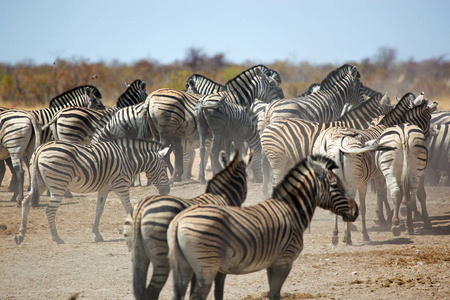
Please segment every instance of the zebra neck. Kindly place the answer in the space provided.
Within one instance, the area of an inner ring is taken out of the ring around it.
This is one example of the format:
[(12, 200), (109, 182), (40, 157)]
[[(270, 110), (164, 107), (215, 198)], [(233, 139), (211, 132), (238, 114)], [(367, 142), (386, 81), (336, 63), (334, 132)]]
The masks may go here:
[(296, 181), (292, 180), (295, 177), (286, 178), (273, 190), (272, 197), (274, 199), (288, 204), (294, 214), (303, 227), (306, 228), (311, 221), (313, 215), (317, 204), (317, 198), (319, 195), (317, 179), (308, 176), (304, 176)]

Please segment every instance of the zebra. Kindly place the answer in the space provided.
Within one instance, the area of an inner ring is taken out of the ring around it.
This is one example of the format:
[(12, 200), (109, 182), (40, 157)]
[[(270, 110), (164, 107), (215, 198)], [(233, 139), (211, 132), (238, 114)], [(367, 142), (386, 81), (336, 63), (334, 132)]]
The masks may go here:
[[(374, 140), (363, 143), (355, 133), (353, 129), (342, 127), (330, 127), (320, 133), (314, 143), (312, 154), (318, 154), (325, 155), (336, 162), (339, 168), (334, 171), (344, 183), (352, 197), (356, 196), (357, 191), (359, 195), (359, 205), (361, 217), (362, 230), (361, 231), (364, 241), (371, 241), (367, 231), (365, 215), (366, 211), (365, 199), (367, 190), (367, 182), (378, 173), (373, 156), (373, 152), (383, 150), (395, 150), (395, 149), (374, 141)], [(338, 218), (335, 217), (332, 239), (332, 245), (338, 245)], [(352, 245), (350, 225), (347, 222), (343, 242), (348, 245)]]
[[(222, 85), (202, 75), (198, 74), (193, 74), (187, 79), (186, 84), (186, 91), (192, 93), (200, 94), (205, 95), (217, 93), (223, 91), (227, 91), (227, 85)], [(263, 65), (258, 65), (253, 67), (259, 67), (267, 76), (272, 78), (280, 84), (282, 83), (281, 77), (279, 73), (274, 70), (270, 69)]]
[(58, 235), (55, 222), (55, 216), (64, 194), (67, 190), (82, 193), (98, 192), (96, 214), (93, 230), (96, 242), (102, 242), (103, 238), (98, 229), (100, 218), (103, 212), (106, 199), (110, 190), (114, 191), (120, 199), (128, 214), (132, 210), (129, 193), (130, 183), (133, 176), (141, 172), (148, 172), (152, 174), (152, 180), (161, 195), (167, 195), (170, 190), (164, 158), (169, 148), (163, 148), (160, 143), (128, 139), (118, 139), (90, 145), (84, 145), (61, 141), (55, 141), (44, 144), (37, 148), (33, 155), (30, 168), (31, 172), (31, 191), (22, 204), (22, 220), (19, 233), (15, 238), (16, 243), (20, 244), (24, 239), (26, 231), (26, 226), (30, 205), (36, 206), (41, 195), (45, 188), (49, 189), (51, 196), (46, 212), (53, 240), (59, 244), (65, 243)]
[[(167, 234), (169, 249), (169, 258), (174, 281), (173, 299), (182, 299), (193, 273), (196, 283), (190, 299), (206, 299), (216, 274), (244, 274), (266, 269), (270, 288), (269, 299), (280, 299), (280, 290), (291, 269), (293, 262), (297, 259), (303, 248), (303, 233), (309, 224), (317, 206), (339, 215), (347, 222), (354, 222), (358, 215), (358, 206), (353, 199), (347, 198), (346, 191), (339, 179), (332, 171), (336, 166), (332, 160), (322, 156), (310, 156), (295, 164), (285, 177), (273, 190), (272, 197), (255, 205), (243, 207), (229, 207), (213, 205), (196, 205), (182, 211), (170, 223)], [(220, 282), (222, 292), (225, 277)], [(216, 290), (219, 283), (216, 279)]]
[[(428, 150), (429, 154), (425, 177), (429, 179), (434, 176), (434, 172), (438, 171), (437, 172), (439, 181), (436, 183), (440, 186), (444, 186), (448, 185), (449, 181), (450, 159), (450, 124), (438, 124), (432, 123), (431, 127), (432, 127), (433, 134), (430, 134), (427, 145)], [(433, 123), (433, 113), (431, 121)]]
[(414, 234), (412, 215), (412, 210), (415, 205), (416, 193), (422, 207), (422, 217), (424, 220), (424, 228), (431, 228), (426, 207), (426, 197), (423, 182), (423, 178), (428, 159), (427, 138), (421, 128), (415, 125), (406, 123), (390, 127), (383, 131), (379, 139), (379, 141), (392, 147), (392, 149), (380, 151), (375, 154), (375, 160), (378, 167), (386, 180), (386, 184), (390, 192), (394, 207), (391, 230), (395, 236), (399, 236), (401, 231), (399, 217), (399, 211), (403, 196), (405, 197), (407, 210), (406, 228), (409, 234)]
[(320, 90), (302, 98), (283, 99), (269, 103), (265, 112), (265, 127), (277, 119), (298, 118), (318, 122), (329, 122), (338, 119), (345, 104), (348, 103), (355, 105), (361, 103), (362, 95), (362, 84), (360, 80), (360, 74), (356, 67), (351, 65), (346, 64), (329, 73), (326, 78), (322, 81)]
[[(152, 135), (164, 145), (172, 144), (175, 155), (175, 169), (172, 175), (174, 181), (180, 181), (183, 170), (183, 151), (181, 143), (181, 139), (189, 140), (191, 139), (198, 140), (197, 126), (194, 113), (195, 106), (202, 95), (189, 93), (171, 89), (160, 89), (155, 91), (148, 96), (146, 101), (149, 102), (149, 117)], [(265, 102), (284, 97), (282, 90), (277, 81), (271, 77), (268, 77), (259, 65), (245, 71), (240, 74), (226, 83), (227, 91), (229, 95), (230, 102), (238, 104), (248, 110), (252, 102), (257, 98)]]
[[(379, 116), (382, 110), (380, 103), (377, 98), (373, 97), (359, 106), (354, 108), (348, 112), (337, 121), (326, 123), (319, 123), (307, 120), (295, 119), (277, 120), (265, 128), (261, 136), (261, 142), (264, 154), (263, 163), (263, 194), (267, 197), (269, 186), (269, 171), (273, 170), (273, 182), (276, 184), (293, 164), (311, 154), (314, 142), (320, 133), (327, 128), (336, 126), (356, 128), (368, 128), (372, 119)], [(408, 110), (405, 107), (404, 111)]]
[(225, 86), (215, 82), (212, 80), (202, 75), (198, 74), (193, 74), (188, 78), (186, 82), (186, 86), (187, 92), (191, 93), (200, 94), (204, 95), (211, 94), (223, 91), (227, 91)]
[(49, 129), (42, 131), (42, 127), (48, 123), (58, 111), (65, 107), (72, 106), (84, 106), (89, 107), (104, 108), (99, 96), (102, 96), (96, 87), (85, 85), (70, 90), (54, 98), (50, 102), (50, 107), (38, 110), (29, 111), (19, 110), (7, 110), (0, 114), (0, 135), (1, 139), (0, 150), (0, 159), (3, 160), (10, 156), (18, 184), (14, 190), (14, 194), (11, 201), (17, 201), (18, 207), (23, 200), (24, 171), (22, 166), (24, 161), (28, 161), (32, 153), (40, 144), (49, 141), (52, 137), (51, 132)]
[(206, 139), (209, 130), (212, 136), (211, 153), (213, 160), (213, 174), (217, 173), (220, 169), (219, 164), (218, 154), (222, 148), (229, 154), (232, 141), (236, 147), (242, 150), (244, 146), (244, 140), (246, 140), (250, 148), (254, 153), (254, 157), (252, 166), (255, 182), (262, 182), (261, 151), (261, 145), (259, 135), (256, 127), (249, 115), (241, 106), (227, 101), (228, 93), (224, 92), (216, 94), (212, 94), (202, 97), (199, 101), (197, 112), (197, 122), (200, 144), (200, 166), (199, 179), (202, 184), (206, 183), (205, 176), (205, 154), (206, 150), (205, 147)]
[(443, 125), (450, 124), (450, 111), (436, 111), (432, 113), (432, 117), (431, 122), (433, 125)]
[(68, 141), (85, 144), (89, 144), (96, 128), (102, 128), (114, 115), (120, 109), (143, 102), (147, 98), (146, 87), (146, 83), (141, 80), (136, 79), (117, 100), (115, 107), (105, 110), (92, 109), (84, 107), (73, 107), (65, 108), (55, 115), (53, 119), (48, 125), (52, 131), (55, 140)]
[[(362, 231), (365, 241), (370, 240), (367, 231), (365, 221), (365, 196), (367, 188), (367, 183), (370, 178), (375, 178), (381, 175), (375, 159), (375, 152), (368, 152), (363, 156), (355, 157), (351, 159), (344, 160), (343, 164), (351, 163), (353, 166), (346, 165), (345, 168), (350, 168), (354, 170), (358, 167), (361, 171), (353, 177), (354, 181), (354, 185), (358, 186), (362, 223), (363, 227)], [(362, 130), (338, 127), (328, 130), (327, 135), (324, 139), (328, 142), (332, 140), (338, 140), (350, 135), (357, 135), (356, 142), (351, 140), (350, 144), (357, 145), (358, 141), (363, 144), (371, 140), (379, 141), (382, 134), (388, 128), (396, 125), (390, 121), (383, 120), (391, 118), (391, 114), (387, 114), (381, 121), (379, 125)], [(424, 131), (425, 135), (429, 133), (431, 112), (436, 104), (429, 106), (427, 101), (421, 101), (423, 102), (404, 114), (398, 124), (409, 122), (416, 124)], [(396, 146), (383, 140), (382, 142), (384, 149), (378, 149), (382, 151), (392, 151)], [(400, 105), (402, 105), (409, 102), (411, 98), (414, 99), (414, 95), (409, 93), (402, 98)], [(350, 231), (347, 225), (346, 233), (344, 237), (344, 242), (348, 244), (352, 244), (351, 240)], [(337, 243), (337, 223), (335, 223), (335, 228), (333, 234), (333, 243)], [(347, 151), (340, 148), (343, 152), (351, 153), (351, 151)], [(398, 110), (394, 110), (392, 114), (396, 114)], [(379, 196), (378, 201), (384, 200)], [(425, 201), (420, 200), (422, 204)], [(380, 177), (378, 181), (380, 184)]]
[[(234, 156), (227, 166), (226, 155), (222, 150), (221, 155), (221, 161), (225, 168), (219, 172), (209, 181), (205, 191), (202, 195), (191, 199), (186, 199), (170, 196), (148, 196), (136, 204), (126, 219), (123, 231), (127, 245), (130, 251), (133, 264), (133, 286), (136, 299), (157, 299), (168, 277), (170, 269), (167, 255), (168, 249), (166, 234), (170, 221), (181, 211), (190, 206), (201, 203), (205, 204), (210, 203), (220, 205), (240, 206), (245, 201), (247, 194), (247, 179), (246, 170), (252, 159), (252, 151), (243, 160), (239, 160), (239, 151), (235, 151)], [(153, 266), (153, 274), (149, 284), (146, 289), (147, 275), (150, 262)]]

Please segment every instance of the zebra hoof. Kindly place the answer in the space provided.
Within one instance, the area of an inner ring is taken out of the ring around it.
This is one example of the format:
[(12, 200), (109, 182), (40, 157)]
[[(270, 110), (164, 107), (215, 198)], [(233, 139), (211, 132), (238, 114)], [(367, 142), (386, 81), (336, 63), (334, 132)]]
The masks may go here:
[(100, 236), (102, 235), (98, 236), (95, 238), (95, 242), (104, 242), (104, 240), (102, 236)]
[(353, 245), (352, 244), (352, 242), (351, 238), (344, 237), (342, 241), (343, 243), (349, 246)]
[(60, 239), (62, 238), (57, 237), (52, 239), (54, 240), (52, 241), (54, 241), (58, 244), (65, 244), (64, 240)]
[(21, 234), (19, 234), (15, 236), (15, 241), (17, 245), (19, 245), (23, 242), (24, 238), (25, 237)]
[(368, 234), (367, 233), (363, 235), (363, 241), (369, 242), (370, 240), (370, 238)]
[(338, 236), (333, 236), (332, 239), (332, 243), (334, 246), (338, 245), (338, 240), (339, 242)]
[(399, 226), (393, 226), (392, 229), (391, 229), (394, 236), (399, 236), (401, 232), (401, 227)]

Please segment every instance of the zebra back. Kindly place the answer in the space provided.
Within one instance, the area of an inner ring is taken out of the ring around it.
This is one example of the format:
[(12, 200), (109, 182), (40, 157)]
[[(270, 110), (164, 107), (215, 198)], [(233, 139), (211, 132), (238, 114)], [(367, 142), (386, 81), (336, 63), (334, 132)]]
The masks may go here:
[[(195, 93), (204, 95), (211, 94), (226, 90), (225, 86), (215, 82), (212, 80), (202, 75), (198, 74), (193, 74), (188, 78), (186, 82), (186, 86), (187, 92), (193, 92), (192, 89), (194, 86), (196, 90)], [(192, 84), (193, 82), (193, 86), (192, 88)]]
[(450, 124), (450, 111), (436, 111), (432, 113), (432, 117), (431, 122), (433, 125), (445, 125)]
[[(167, 234), (171, 267), (174, 273), (174, 297), (182, 299), (185, 288), (183, 282), (188, 283), (194, 270), (197, 284), (202, 283), (202, 298), (206, 296), (219, 269), (222, 274), (246, 274), (266, 268), (273, 271), (280, 267), (278, 261), (283, 261), (283, 267), (288, 270), (303, 249), (303, 233), (310, 222), (316, 207), (318, 206), (343, 216), (345, 221), (354, 221), (359, 213), (354, 200), (345, 198), (345, 189), (331, 170), (335, 165), (331, 160), (321, 157), (311, 157), (294, 166), (284, 179), (274, 190), (272, 198), (255, 205), (244, 207), (228, 207), (212, 205), (199, 205), (188, 208), (176, 216), (170, 224)], [(282, 282), (275, 286), (271, 284), (276, 280), (269, 270), (270, 298), (279, 299)], [(197, 289), (193, 289), (192, 298), (199, 297)]]
[(49, 107), (58, 108), (68, 107), (73, 106), (90, 107), (91, 108), (104, 109), (104, 106), (101, 101), (102, 96), (99, 90), (95, 86), (89, 85), (81, 85), (83, 86), (76, 87), (61, 94), (55, 97), (50, 100)]
[(205, 193), (195, 198), (187, 199), (171, 196), (149, 196), (138, 202), (125, 220), (124, 231), (125, 240), (130, 250), (133, 263), (133, 281), (134, 295), (138, 299), (145, 295), (148, 264), (144, 262), (149, 260), (153, 264), (154, 270), (151, 281), (148, 288), (153, 296), (158, 296), (167, 279), (169, 272), (169, 262), (167, 256), (168, 251), (167, 240), (167, 229), (172, 219), (181, 211), (190, 206), (200, 203), (212, 203), (220, 205), (235, 205), (240, 206), (245, 200), (247, 193), (246, 169), (251, 160), (251, 155), (240, 161), (239, 153), (235, 152), (234, 157), (223, 170), (216, 174), (208, 183)]
[(133, 138), (143, 140), (151, 140), (151, 134), (148, 119), (148, 102), (141, 102), (141, 103), (125, 107), (118, 110), (111, 116), (103, 127), (98, 126), (94, 132), (90, 143), (96, 143), (118, 138)]
[(248, 110), (255, 98), (265, 102), (270, 102), (271, 100), (285, 98), (282, 89), (279, 85), (278, 81), (271, 76), (267, 76), (266, 73), (275, 74), (263, 65), (258, 65), (244, 71), (226, 83), (225, 86), (228, 92), (231, 92), (233, 102), (242, 106)]
[(148, 96), (146, 92), (146, 83), (141, 80), (137, 79), (136, 80), (132, 82), (132, 84), (128, 86), (127, 90), (120, 96), (119, 97), (116, 103), (116, 107), (121, 108), (127, 107), (133, 105), (143, 102), (147, 97)]

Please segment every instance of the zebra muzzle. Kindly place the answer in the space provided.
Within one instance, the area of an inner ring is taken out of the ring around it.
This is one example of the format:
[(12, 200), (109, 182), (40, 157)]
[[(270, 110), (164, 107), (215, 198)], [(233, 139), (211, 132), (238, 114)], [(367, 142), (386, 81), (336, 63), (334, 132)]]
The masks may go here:
[(349, 211), (343, 214), (343, 221), (348, 222), (354, 222), (357, 218), (359, 215), (359, 209), (357, 203), (353, 200), (355, 199), (349, 199)]

